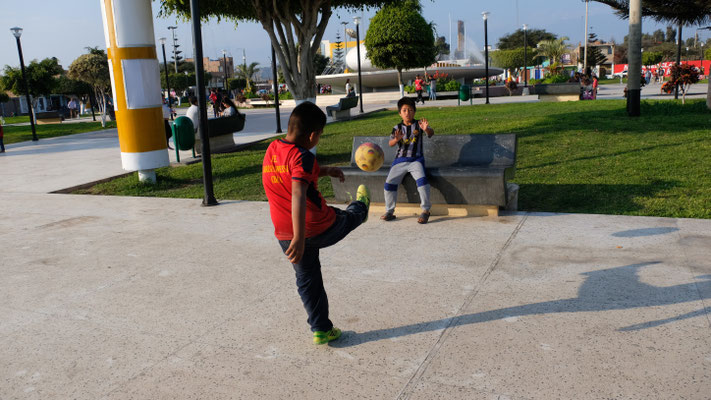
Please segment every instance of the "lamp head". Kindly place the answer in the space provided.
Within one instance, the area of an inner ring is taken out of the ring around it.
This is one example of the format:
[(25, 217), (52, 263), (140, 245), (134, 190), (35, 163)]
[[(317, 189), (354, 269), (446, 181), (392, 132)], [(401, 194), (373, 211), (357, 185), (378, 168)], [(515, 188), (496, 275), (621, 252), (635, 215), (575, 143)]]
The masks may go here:
[(166, 42), (166, 38), (165, 37), (161, 37), (160, 39), (159, 37), (159, 41), (161, 45), (165, 45)]
[(528, 28), (528, 25), (527, 24), (523, 24), (523, 29), (525, 32)]
[(486, 21), (490, 12), (486, 11), (484, 12), (482, 12), (482, 17), (484, 21)]
[(22, 34), (23, 28), (18, 27), (14, 27), (10, 29), (15, 37), (18, 38), (20, 38)]
[(354, 16), (353, 19), (356, 26), (358, 26), (360, 23), (361, 18), (358, 16)]

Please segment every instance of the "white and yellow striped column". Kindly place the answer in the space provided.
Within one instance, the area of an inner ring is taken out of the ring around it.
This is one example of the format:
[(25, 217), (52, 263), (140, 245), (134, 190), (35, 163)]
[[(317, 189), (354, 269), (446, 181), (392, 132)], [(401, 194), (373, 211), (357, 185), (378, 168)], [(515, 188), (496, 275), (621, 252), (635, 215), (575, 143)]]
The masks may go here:
[(154, 169), (169, 165), (169, 160), (162, 111), (162, 102), (159, 67), (155, 45), (151, 0), (100, 0), (104, 25), (104, 32), (108, 53), (114, 106), (118, 131), (123, 169), (130, 171), (138, 171), (140, 180), (156, 181)]

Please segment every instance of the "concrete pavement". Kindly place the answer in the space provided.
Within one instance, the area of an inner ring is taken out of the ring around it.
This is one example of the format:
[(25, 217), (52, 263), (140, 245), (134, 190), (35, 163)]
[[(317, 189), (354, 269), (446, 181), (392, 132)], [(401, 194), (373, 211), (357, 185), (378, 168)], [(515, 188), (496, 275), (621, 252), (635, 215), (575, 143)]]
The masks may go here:
[(0, 343), (0, 399), (252, 399), (260, 397), (298, 399), (344, 398), (403, 399), (709, 399), (711, 382), (711, 220), (518, 212), (498, 218), (432, 218), (430, 224), (419, 226), (413, 217), (382, 223), (375, 214), (344, 241), (322, 252), (323, 271), (333, 321), (344, 330), (344, 337), (328, 346), (313, 346), (291, 270), (274, 239), (266, 202), (224, 201), (217, 207), (200, 207), (200, 200), (64, 195), (46, 193), (121, 172), (115, 132), (107, 131), (11, 145), (0, 159), (0, 244)]

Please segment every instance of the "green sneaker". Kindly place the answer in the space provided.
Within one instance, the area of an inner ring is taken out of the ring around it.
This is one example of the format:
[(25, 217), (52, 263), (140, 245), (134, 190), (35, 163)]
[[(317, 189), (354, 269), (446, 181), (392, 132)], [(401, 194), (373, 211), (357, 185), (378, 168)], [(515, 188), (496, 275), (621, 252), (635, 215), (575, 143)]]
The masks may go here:
[[(370, 201), (370, 192), (366, 185), (361, 184), (358, 188), (357, 191), (356, 196), (356, 200), (361, 202), (365, 204), (368, 211), (369, 211)], [(366, 219), (362, 222), (366, 222), (368, 218), (368, 216), (366, 213)]]
[(313, 343), (318, 345), (325, 344), (331, 341), (338, 339), (341, 335), (341, 330), (333, 326), (332, 329), (326, 332), (322, 331), (315, 331), (313, 334)]

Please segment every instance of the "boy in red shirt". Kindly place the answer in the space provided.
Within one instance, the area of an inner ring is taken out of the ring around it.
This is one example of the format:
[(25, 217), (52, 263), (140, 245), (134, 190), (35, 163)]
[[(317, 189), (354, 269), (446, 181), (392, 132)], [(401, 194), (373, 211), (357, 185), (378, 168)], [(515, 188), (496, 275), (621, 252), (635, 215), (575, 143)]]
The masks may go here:
[(284, 253), (292, 264), (296, 274), (297, 288), (307, 313), (315, 344), (325, 344), (340, 337), (342, 331), (335, 327), (329, 318), (328, 302), (322, 279), (319, 250), (337, 243), (358, 226), (367, 220), (370, 201), (369, 191), (363, 184), (358, 187), (356, 200), (349, 205), (345, 211), (328, 206), (318, 190), (318, 177), (331, 176), (344, 181), (344, 173), (338, 167), (319, 167), (314, 155), (309, 150), (317, 145), (326, 122), (326, 115), (314, 103), (304, 102), (295, 108), (290, 116), (286, 138), (272, 141), (266, 152), (263, 163), (263, 185), (269, 202), (271, 218), (275, 228), (275, 235)]

